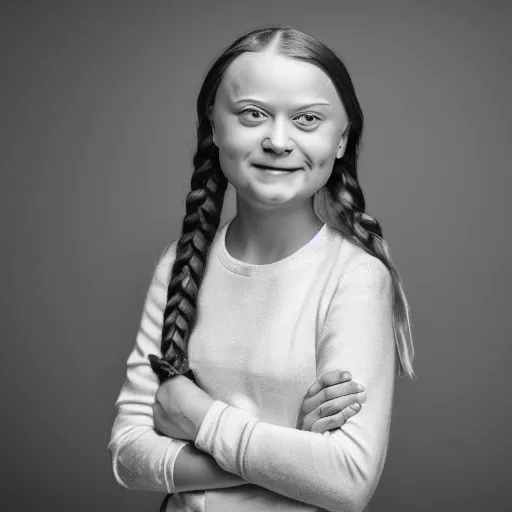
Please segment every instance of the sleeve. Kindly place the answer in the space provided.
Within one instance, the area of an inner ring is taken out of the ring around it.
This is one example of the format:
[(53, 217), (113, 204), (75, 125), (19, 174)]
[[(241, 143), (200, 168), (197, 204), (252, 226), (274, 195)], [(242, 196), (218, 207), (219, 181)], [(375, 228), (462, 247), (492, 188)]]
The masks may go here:
[(158, 378), (151, 367), (147, 356), (152, 353), (160, 356), (160, 345), (164, 311), (166, 302), (168, 281), (177, 243), (173, 242), (163, 253), (157, 265), (144, 303), (142, 317), (135, 344), (127, 360), (126, 378), (116, 402), (117, 413), (107, 448), (111, 456), (114, 476), (119, 484), (126, 488), (174, 493), (173, 472), (174, 463), (179, 452), (189, 441), (174, 439), (158, 434), (154, 429), (153, 406), (159, 383)]
[(386, 457), (390, 428), (396, 357), (393, 322), (391, 273), (379, 259), (365, 254), (348, 265), (339, 282), (330, 304), (317, 350), (317, 376), (336, 368), (347, 370), (366, 388), (367, 400), (359, 412), (329, 436), (275, 425), (260, 421), (248, 412), (216, 400), (208, 411), (200, 427), (195, 442), (196, 447), (211, 454), (222, 468), (240, 476), (247, 481), (293, 499), (331, 511), (360, 512), (366, 508), (378, 484)]

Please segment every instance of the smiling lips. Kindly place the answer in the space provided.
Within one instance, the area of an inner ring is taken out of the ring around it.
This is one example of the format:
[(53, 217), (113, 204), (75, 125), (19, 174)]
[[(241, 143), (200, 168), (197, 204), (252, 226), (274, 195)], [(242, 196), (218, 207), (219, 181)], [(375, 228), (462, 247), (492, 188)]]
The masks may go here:
[(290, 172), (300, 169), (298, 168), (291, 168), (277, 167), (265, 165), (256, 164), (252, 164), (256, 167), (263, 170), (267, 170), (284, 171)]

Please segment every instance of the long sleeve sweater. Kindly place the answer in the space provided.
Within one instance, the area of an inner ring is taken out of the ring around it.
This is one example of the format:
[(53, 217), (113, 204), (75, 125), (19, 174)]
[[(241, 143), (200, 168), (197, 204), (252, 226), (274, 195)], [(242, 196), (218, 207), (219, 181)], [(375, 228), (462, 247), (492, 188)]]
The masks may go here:
[[(189, 442), (160, 435), (154, 430), (152, 408), (159, 383), (146, 358), (151, 353), (160, 355), (160, 343), (167, 288), (176, 251), (177, 240), (165, 250), (157, 265), (147, 294), (136, 342), (128, 358), (126, 378), (116, 403), (118, 411), (108, 446), (116, 479), (123, 487), (173, 493), (166, 511), (226, 512), (231, 511), (319, 511), (360, 512), (366, 510), (382, 473), (388, 446), (394, 385), (396, 354), (393, 325), (391, 276), (385, 265), (326, 224), (307, 244), (287, 258), (265, 265), (248, 264), (232, 257), (226, 249), (225, 236), (230, 220), (218, 230), (211, 246), (205, 275), (198, 296), (197, 320), (188, 345), (189, 362), (199, 386), (216, 400), (205, 416), (194, 443), (196, 447), (212, 455), (221, 467), (242, 477), (249, 485), (222, 489), (175, 493), (173, 478), (174, 463), (180, 450)], [(297, 426), (301, 405), (308, 388), (322, 374), (335, 369), (349, 371), (355, 380), (365, 387), (367, 399), (361, 410), (341, 427), (325, 435), (299, 430)]]

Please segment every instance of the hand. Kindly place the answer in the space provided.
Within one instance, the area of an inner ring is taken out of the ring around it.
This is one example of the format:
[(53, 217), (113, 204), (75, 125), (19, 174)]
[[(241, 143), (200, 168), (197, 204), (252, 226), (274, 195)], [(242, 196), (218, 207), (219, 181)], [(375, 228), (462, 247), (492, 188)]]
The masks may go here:
[(206, 413), (215, 400), (190, 379), (179, 374), (167, 380), (158, 387), (153, 407), (154, 425), (157, 432), (172, 438), (186, 440), (195, 440), (197, 433)]
[(304, 399), (298, 423), (298, 429), (324, 434), (326, 431), (338, 428), (345, 424), (348, 419), (358, 413), (362, 405), (367, 399), (364, 387), (353, 381), (349, 373), (335, 370), (326, 373), (319, 377), (309, 389)]

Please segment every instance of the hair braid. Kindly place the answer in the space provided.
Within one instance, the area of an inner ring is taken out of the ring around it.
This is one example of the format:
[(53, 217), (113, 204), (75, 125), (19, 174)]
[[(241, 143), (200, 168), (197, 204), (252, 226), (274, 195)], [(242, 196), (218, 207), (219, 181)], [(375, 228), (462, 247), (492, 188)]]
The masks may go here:
[[(386, 242), (382, 237), (382, 230), (378, 221), (365, 210), (365, 199), (356, 174), (355, 168), (349, 165), (342, 159), (334, 165), (332, 176), (325, 186), (328, 202), (335, 212), (327, 212), (327, 219), (331, 220), (337, 216), (341, 223), (334, 221), (335, 227), (347, 234), (362, 248), (385, 264), (391, 274), (393, 285), (394, 330), (400, 364), (399, 369), (399, 376), (405, 373), (412, 378), (414, 374), (412, 366), (412, 360), (414, 356), (414, 348), (412, 342), (409, 310), (407, 301), (399, 275), (391, 259), (390, 251)], [(354, 171), (350, 172), (351, 167)]]
[(191, 190), (186, 197), (186, 213), (183, 221), (181, 235), (177, 243), (176, 254), (168, 287), (162, 332), (161, 351), (164, 356), (160, 358), (153, 354), (148, 357), (152, 368), (158, 376), (161, 382), (176, 375), (184, 374), (194, 380), (193, 374), (188, 366), (187, 350), (188, 340), (195, 323), (198, 292), (205, 273), (209, 249), (218, 228), (225, 194), (228, 182), (221, 170), (218, 160), (218, 156), (211, 134), (202, 140), (193, 159), (194, 169), (191, 179)]

